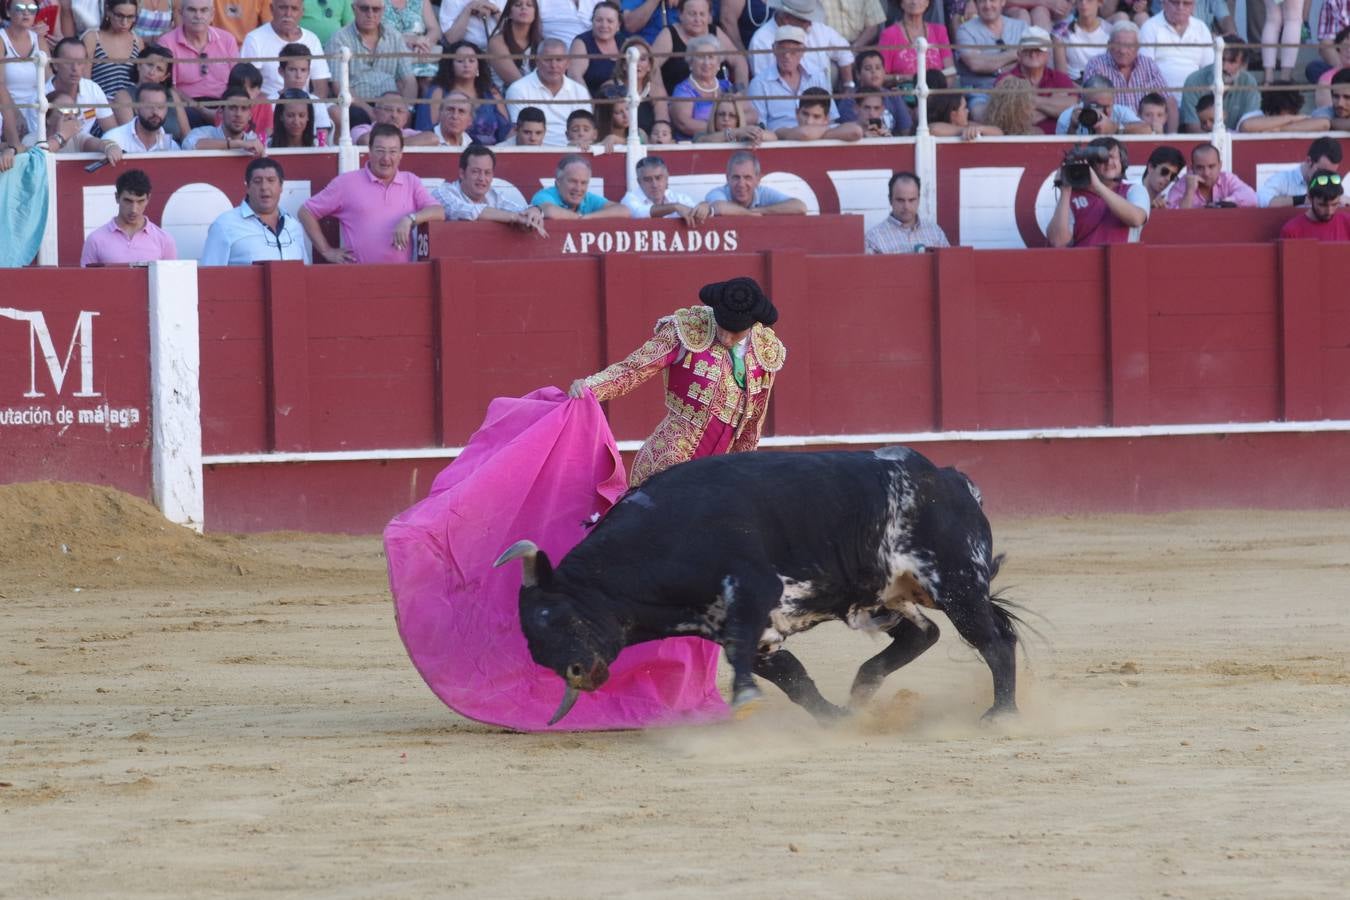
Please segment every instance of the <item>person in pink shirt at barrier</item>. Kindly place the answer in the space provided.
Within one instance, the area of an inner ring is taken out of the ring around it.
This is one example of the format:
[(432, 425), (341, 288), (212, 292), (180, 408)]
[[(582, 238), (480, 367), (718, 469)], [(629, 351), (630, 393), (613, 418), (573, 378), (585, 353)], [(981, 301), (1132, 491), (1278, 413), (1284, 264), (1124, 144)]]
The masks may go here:
[(1166, 206), (1173, 209), (1189, 209), (1211, 207), (1259, 207), (1256, 191), (1233, 174), (1222, 170), (1219, 149), (1212, 144), (1206, 143), (1196, 146), (1192, 151), (1186, 177), (1173, 185), (1167, 197)]
[[(427, 190), (418, 176), (398, 169), (403, 149), (403, 137), (398, 128), (385, 122), (371, 128), (368, 165), (360, 170), (340, 175), (298, 209), (298, 217), (312, 243), (314, 254), (332, 263), (396, 263), (409, 261), (411, 253), (411, 233), (417, 224), (444, 220), (445, 212)], [(332, 215), (341, 223), (345, 248), (333, 248), (323, 233), (319, 219)]]
[(1350, 242), (1350, 213), (1341, 208), (1343, 193), (1342, 177), (1334, 171), (1324, 169), (1315, 172), (1309, 180), (1306, 212), (1286, 222), (1280, 233), (1280, 239), (1310, 239), (1325, 242)]
[(128, 264), (177, 259), (176, 245), (169, 235), (146, 218), (145, 211), (151, 192), (151, 183), (145, 172), (134, 168), (120, 175), (115, 183), (115, 194), (119, 213), (107, 223), (90, 234), (83, 245), (80, 266)]
[(206, 59), (238, 60), (241, 46), (229, 31), (211, 26), (214, 9), (212, 0), (182, 0), (180, 25), (158, 37), (158, 44), (168, 50), (176, 61), (171, 83), (184, 95), (194, 99), (219, 99), (225, 90), (232, 62), (202, 62)]

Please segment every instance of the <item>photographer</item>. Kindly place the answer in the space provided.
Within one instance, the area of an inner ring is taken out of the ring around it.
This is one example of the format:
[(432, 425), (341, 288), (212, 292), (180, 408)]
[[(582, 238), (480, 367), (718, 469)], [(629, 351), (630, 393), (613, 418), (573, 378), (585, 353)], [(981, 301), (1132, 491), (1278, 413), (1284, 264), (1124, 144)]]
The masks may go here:
[(1059, 197), (1047, 230), (1047, 239), (1052, 247), (1092, 246), (1137, 241), (1137, 232), (1147, 220), (1151, 203), (1148, 191), (1141, 185), (1125, 185), (1123, 178), (1128, 162), (1124, 146), (1114, 137), (1098, 137), (1085, 146), (1069, 151), (1056, 182), (1059, 189)]
[(1085, 82), (1081, 93), (1081, 102), (1061, 113), (1056, 124), (1056, 134), (1102, 135), (1148, 133), (1150, 129), (1131, 108), (1115, 103), (1115, 91), (1111, 82), (1103, 76), (1098, 75), (1089, 77)]

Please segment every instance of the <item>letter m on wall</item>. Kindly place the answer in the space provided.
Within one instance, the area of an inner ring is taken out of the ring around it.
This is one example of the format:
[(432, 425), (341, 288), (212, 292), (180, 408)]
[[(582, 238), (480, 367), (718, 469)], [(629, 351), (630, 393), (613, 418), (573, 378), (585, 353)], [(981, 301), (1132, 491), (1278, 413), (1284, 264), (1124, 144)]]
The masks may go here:
[(39, 353), (44, 362), (56, 395), (61, 395), (77, 344), (79, 347), (80, 389), (72, 395), (78, 397), (95, 397), (100, 395), (93, 387), (94, 378), (93, 355), (93, 319), (99, 312), (81, 310), (63, 359), (59, 359), (43, 311), (28, 311), (11, 308), (0, 308), (0, 317), (28, 323), (29, 332), (30, 358), (30, 386), (24, 397), (33, 398), (45, 396), (44, 392), (38, 390), (37, 377)]

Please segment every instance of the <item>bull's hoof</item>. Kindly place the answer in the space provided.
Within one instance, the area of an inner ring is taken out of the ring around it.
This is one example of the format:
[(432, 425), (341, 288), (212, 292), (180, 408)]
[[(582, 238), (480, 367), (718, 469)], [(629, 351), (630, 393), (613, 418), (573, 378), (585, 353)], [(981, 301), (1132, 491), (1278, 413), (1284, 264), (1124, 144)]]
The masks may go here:
[(981, 722), (985, 724), (994, 724), (998, 722), (1016, 717), (1020, 713), (1015, 704), (1007, 704), (1002, 706), (997, 705), (993, 706), (985, 712), (981, 718)]

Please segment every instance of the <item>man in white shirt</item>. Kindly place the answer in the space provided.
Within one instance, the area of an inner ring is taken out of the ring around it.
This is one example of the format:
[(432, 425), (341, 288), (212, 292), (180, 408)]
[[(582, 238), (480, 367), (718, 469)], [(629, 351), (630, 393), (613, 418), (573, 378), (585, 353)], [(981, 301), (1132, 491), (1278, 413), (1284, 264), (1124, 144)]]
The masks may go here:
[(1213, 37), (1208, 27), (1190, 14), (1194, 10), (1196, 0), (1164, 0), (1162, 13), (1152, 17), (1139, 28), (1140, 55), (1152, 57), (1163, 76), (1174, 100), (1180, 97), (1180, 90), (1188, 77), (1200, 68), (1214, 63)]
[(462, 91), (449, 91), (442, 100), (439, 121), (433, 130), (438, 142), (437, 146), (443, 147), (466, 148), (473, 142), (466, 132), (472, 121), (472, 102), (470, 97)]
[(311, 254), (298, 218), (286, 216), (279, 208), (284, 182), (284, 171), (278, 161), (267, 157), (251, 160), (245, 171), (246, 197), (241, 205), (222, 214), (210, 226), (200, 259), (202, 266), (250, 265), (255, 262), (277, 260), (311, 261)]
[(184, 137), (183, 150), (245, 150), (257, 157), (265, 156), (266, 150), (264, 145), (252, 128), (252, 108), (247, 89), (237, 87), (228, 89), (222, 99), (225, 103), (221, 112), (221, 124), (203, 126), (193, 129)]
[(565, 72), (568, 61), (566, 45), (555, 39), (546, 39), (540, 42), (536, 70), (512, 83), (506, 91), (509, 115), (514, 119), (525, 106), (538, 106), (544, 113), (547, 124), (545, 144), (551, 146), (563, 146), (567, 145), (566, 130), (568, 116), (576, 109), (591, 110), (590, 96), (585, 86), (567, 77)]
[[(831, 62), (838, 69), (840, 85), (847, 90), (854, 87), (853, 64), (855, 55), (847, 49), (849, 42), (835, 30), (822, 22), (812, 20), (820, 14), (817, 0), (779, 0), (774, 17), (756, 30), (750, 41), (752, 76), (772, 71), (775, 62), (769, 51), (773, 48), (779, 26), (791, 26), (802, 29), (805, 33), (806, 52), (801, 64), (810, 74), (820, 77), (828, 86), (831, 80)], [(840, 48), (828, 50), (820, 48)]]
[(562, 41), (565, 47), (570, 47), (572, 41), (580, 34), (590, 28), (592, 14), (598, 0), (537, 0), (538, 16), (542, 26), (543, 37)]
[(164, 131), (163, 126), (168, 110), (167, 88), (161, 83), (147, 82), (137, 86), (135, 93), (135, 117), (129, 122), (105, 132), (104, 140), (116, 143), (125, 153), (140, 153), (174, 151), (179, 149), (177, 142)]
[[(53, 76), (45, 85), (45, 93), (56, 91), (70, 96), (78, 107), (83, 122), (81, 132), (88, 135), (96, 122), (105, 133), (115, 128), (117, 123), (104, 92), (95, 82), (83, 76), (88, 64), (88, 51), (78, 38), (65, 38), (58, 42), (53, 50), (50, 65)], [(36, 132), (36, 109), (25, 110), (29, 132)]]
[[(329, 97), (329, 80), (331, 75), (327, 61), (323, 59), (324, 49), (316, 34), (298, 25), (304, 10), (304, 0), (271, 0), (272, 20), (249, 32), (243, 40), (240, 52), (240, 57), (278, 57), (282, 48), (288, 44), (298, 43), (307, 47), (312, 54), (311, 85), (307, 88), (322, 97)], [(277, 95), (283, 88), (283, 81), (277, 61), (262, 61), (254, 63), (263, 74), (263, 92), (269, 97)]]
[[(747, 92), (758, 115), (760, 126), (770, 130), (791, 127), (797, 123), (797, 111), (800, 96), (811, 87), (830, 93), (828, 77), (808, 70), (804, 63), (807, 34), (800, 28), (793, 26), (784, 26), (778, 30), (770, 59), (771, 67), (762, 71), (753, 78)], [(830, 121), (838, 119), (838, 110), (831, 99), (827, 116)]]
[(1308, 188), (1308, 180), (1315, 171), (1324, 170), (1339, 172), (1343, 157), (1341, 145), (1333, 138), (1321, 137), (1312, 142), (1305, 158), (1298, 166), (1278, 172), (1268, 177), (1262, 184), (1258, 192), (1258, 202), (1261, 207), (1299, 206), (1305, 204)]
[(629, 191), (620, 202), (632, 212), (634, 218), (681, 218), (691, 227), (703, 225), (713, 214), (711, 203), (696, 201), (688, 195), (670, 189), (668, 167), (660, 156), (648, 156), (637, 162), (636, 169), (639, 191)]
[(444, 183), (432, 193), (433, 198), (444, 207), (446, 221), (486, 221), (497, 222), (535, 231), (542, 237), (548, 236), (544, 226), (542, 211), (536, 206), (523, 207), (508, 198), (492, 186), (495, 172), (495, 155), (492, 150), (482, 144), (472, 144), (460, 156), (459, 165), (460, 177), (457, 181)]

